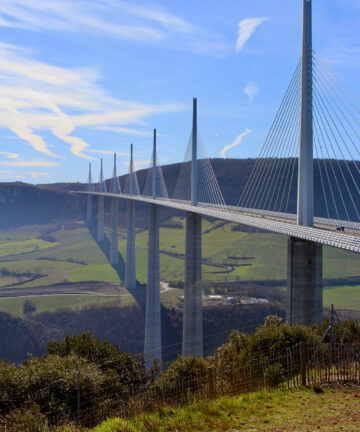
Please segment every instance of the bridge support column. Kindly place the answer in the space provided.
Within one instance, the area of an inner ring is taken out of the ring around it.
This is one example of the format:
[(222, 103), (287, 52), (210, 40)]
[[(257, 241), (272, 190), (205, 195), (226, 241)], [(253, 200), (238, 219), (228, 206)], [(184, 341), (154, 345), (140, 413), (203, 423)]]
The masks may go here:
[(127, 231), (126, 254), (125, 281), (125, 286), (127, 290), (132, 290), (136, 288), (136, 281), (135, 258), (135, 203), (131, 200), (127, 200)]
[(154, 358), (161, 362), (161, 324), (160, 301), (160, 280), (159, 257), (159, 210), (157, 205), (151, 204), (149, 207), (149, 229), (148, 252), (148, 274), (147, 281), (146, 304), (145, 331), (145, 342), (144, 346), (145, 362), (146, 368), (150, 368)]
[(118, 263), (118, 201), (116, 198), (112, 198), (111, 201), (111, 231), (110, 254), (110, 264), (115, 265), (119, 264)]
[(98, 201), (98, 226), (97, 237), (97, 241), (100, 242), (104, 241), (104, 198), (103, 196), (99, 196)]
[(183, 328), (182, 356), (187, 356), (192, 355), (203, 356), (203, 340), (202, 317), (202, 264), (201, 260), (202, 256), (201, 247), (201, 215), (190, 212), (186, 213), (186, 240), (185, 263), (185, 278), (184, 301)]
[(92, 195), (88, 195), (87, 198), (87, 207), (86, 218), (86, 222), (91, 222), (92, 218), (92, 199)]
[(286, 315), (287, 321), (290, 325), (297, 323), (304, 325), (309, 325), (313, 323), (319, 323), (322, 319), (323, 306), (322, 291), (322, 246), (314, 242), (302, 240), (290, 237), (288, 241), (287, 274), (287, 293), (288, 295)]

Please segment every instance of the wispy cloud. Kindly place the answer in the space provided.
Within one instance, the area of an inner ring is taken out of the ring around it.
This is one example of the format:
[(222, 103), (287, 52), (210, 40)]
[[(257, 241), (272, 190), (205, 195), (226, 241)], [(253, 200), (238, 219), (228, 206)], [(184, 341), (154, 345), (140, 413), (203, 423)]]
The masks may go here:
[(45, 172), (31, 172), (29, 173), (31, 178), (34, 179), (40, 178), (43, 177), (48, 177), (49, 175), (49, 173)]
[(16, 153), (1, 151), (0, 150), (0, 155), (3, 155), (10, 159), (15, 159), (19, 158), (20, 155)]
[(152, 136), (153, 132), (149, 131), (142, 131), (134, 129), (128, 128), (119, 127), (111, 126), (101, 126), (96, 128), (96, 129), (106, 131), (108, 131), (121, 134), (126, 134), (140, 136)]
[(1, 167), (2, 166), (21, 167), (55, 167), (59, 166), (59, 163), (50, 161), (40, 160), (24, 160), (22, 161), (12, 161), (0, 162)]
[(245, 86), (244, 91), (247, 96), (248, 96), (250, 104), (253, 100), (255, 96), (259, 93), (260, 89), (259, 85), (257, 83), (253, 82), (250, 82)]
[(178, 104), (169, 104), (149, 105), (112, 98), (98, 85), (99, 73), (93, 68), (69, 69), (51, 65), (30, 59), (28, 55), (15, 47), (0, 43), (0, 128), (6, 128), (15, 133), (17, 137), (25, 141), (38, 152), (51, 157), (62, 157), (51, 149), (42, 135), (42, 131), (50, 131), (56, 137), (69, 146), (71, 152), (78, 157), (92, 159), (85, 151), (91, 146), (82, 138), (74, 135), (75, 129), (91, 127), (104, 127), (115, 128), (118, 132), (131, 133), (135, 134), (137, 131), (122, 126), (141, 123), (146, 116), (157, 113), (176, 111), (185, 108)]
[(264, 22), (268, 18), (247, 18), (245, 19), (240, 21), (238, 25), (238, 36), (235, 47), (235, 51), (238, 53), (241, 51), (245, 44), (254, 32), (259, 25)]
[(53, 0), (49, 1), (39, 0), (1, 0), (0, 5), (0, 26), (19, 28), (31, 31), (45, 31), (78, 32), (85, 34), (95, 34), (145, 44), (155, 44), (170, 40), (172, 48), (184, 49), (205, 54), (217, 55), (224, 50), (228, 50), (229, 46), (225, 46), (220, 35), (213, 32), (209, 32), (170, 12), (164, 8), (155, 4), (148, 6), (134, 3), (130, 1), (112, 0), (95, 1), (91, 0), (74, 1), (70, 0)]
[(246, 135), (251, 133), (251, 130), (249, 129), (245, 129), (245, 132), (244, 132), (236, 137), (236, 139), (230, 144), (226, 146), (221, 150), (220, 155), (222, 158), (226, 158), (226, 153), (231, 149), (237, 146), (241, 143), (243, 139)]

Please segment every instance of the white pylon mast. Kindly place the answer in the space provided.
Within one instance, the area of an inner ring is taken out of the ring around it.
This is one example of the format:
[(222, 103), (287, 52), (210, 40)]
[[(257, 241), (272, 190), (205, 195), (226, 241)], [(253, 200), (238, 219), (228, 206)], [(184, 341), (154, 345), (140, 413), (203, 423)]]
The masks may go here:
[(297, 213), (297, 221), (298, 225), (313, 227), (314, 211), (313, 146), (313, 107), (312, 101), (313, 83), (312, 50), (312, 5), (311, 0), (303, 0), (303, 26), (302, 59), (301, 91), (300, 120), (300, 137), (299, 148), (298, 171), (298, 190)]

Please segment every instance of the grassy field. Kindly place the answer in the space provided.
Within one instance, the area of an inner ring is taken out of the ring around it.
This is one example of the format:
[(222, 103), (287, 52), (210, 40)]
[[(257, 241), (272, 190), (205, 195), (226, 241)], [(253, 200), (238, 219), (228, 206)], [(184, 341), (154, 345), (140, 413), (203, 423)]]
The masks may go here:
[[(0, 234), (0, 268), (12, 273), (0, 275), (0, 289), (10, 285), (20, 288), (38, 287), (56, 284), (95, 281), (123, 285), (121, 278), (126, 247), (125, 232), (119, 232), (119, 252), (123, 261), (121, 265), (116, 269), (109, 264), (106, 256), (83, 223), (79, 222), (76, 229), (60, 229), (50, 233), (57, 241), (51, 242), (40, 239), (44, 227), (26, 227)], [(282, 280), (286, 278), (287, 239), (283, 236), (267, 233), (246, 233), (234, 230), (234, 225), (204, 220), (202, 228), (203, 257), (208, 260), (208, 265), (203, 265), (203, 276), (205, 280)], [(162, 280), (184, 280), (184, 259), (185, 237), (184, 218), (177, 218), (171, 221), (181, 228), (164, 227), (160, 229), (160, 272)], [(360, 275), (360, 255), (324, 247), (323, 278), (342, 278)], [(324, 304), (327, 306), (333, 303), (339, 308), (360, 309), (360, 286), (340, 286), (324, 289)], [(140, 282), (147, 282), (147, 251), (148, 231), (137, 232), (136, 240), (137, 278)], [(80, 307), (85, 304), (103, 301), (85, 296), (66, 300), (58, 296), (47, 306), (45, 299), (39, 300), (39, 310), (54, 309), (58, 303), (59, 307)], [(0, 300), (0, 310), (20, 311), (23, 299), (9, 299), (5, 301)], [(226, 265), (232, 265), (234, 269), (229, 273), (224, 272)], [(175, 304), (174, 296), (167, 296), (165, 301)], [(36, 278), (23, 276), (29, 274), (37, 274)], [(109, 239), (109, 229), (105, 232)]]
[(360, 390), (344, 390), (328, 391), (318, 394), (311, 390), (298, 390), (296, 391), (265, 393), (257, 393), (235, 397), (226, 397), (211, 401), (202, 401), (186, 407), (176, 409), (169, 407), (159, 409), (156, 413), (142, 415), (129, 422), (119, 419), (110, 419), (97, 427), (91, 432), (114, 432), (119, 431), (140, 432), (162, 432), (169, 431), (186, 432), (227, 431), (312, 432), (316, 431), (331, 432), (339, 431), (348, 432), (355, 432), (360, 430)]
[(36, 313), (39, 313), (47, 311), (52, 312), (64, 308), (80, 308), (96, 304), (108, 304), (120, 306), (125, 306), (134, 302), (132, 296), (115, 297), (103, 296), (77, 295), (73, 295), (29, 296), (25, 298), (0, 298), (0, 310), (5, 311), (15, 316), (23, 317), (23, 305), (25, 300), (30, 300), (36, 307)]

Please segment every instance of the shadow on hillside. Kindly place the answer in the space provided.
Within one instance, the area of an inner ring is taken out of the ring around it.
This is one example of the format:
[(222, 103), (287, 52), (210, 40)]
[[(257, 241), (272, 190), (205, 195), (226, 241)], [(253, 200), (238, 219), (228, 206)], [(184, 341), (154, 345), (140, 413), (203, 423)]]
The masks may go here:
[[(92, 222), (85, 223), (93, 239), (96, 243), (105, 256), (112, 268), (116, 271), (121, 282), (125, 283), (125, 262), (121, 254), (118, 252), (118, 265), (111, 264), (109, 260), (110, 254), (110, 242), (106, 235), (104, 237), (104, 241), (100, 242), (97, 239), (97, 220), (93, 220)], [(145, 302), (145, 298), (146, 286), (138, 281), (136, 281), (136, 289), (129, 291), (132, 294), (136, 301), (140, 306), (144, 306)]]

